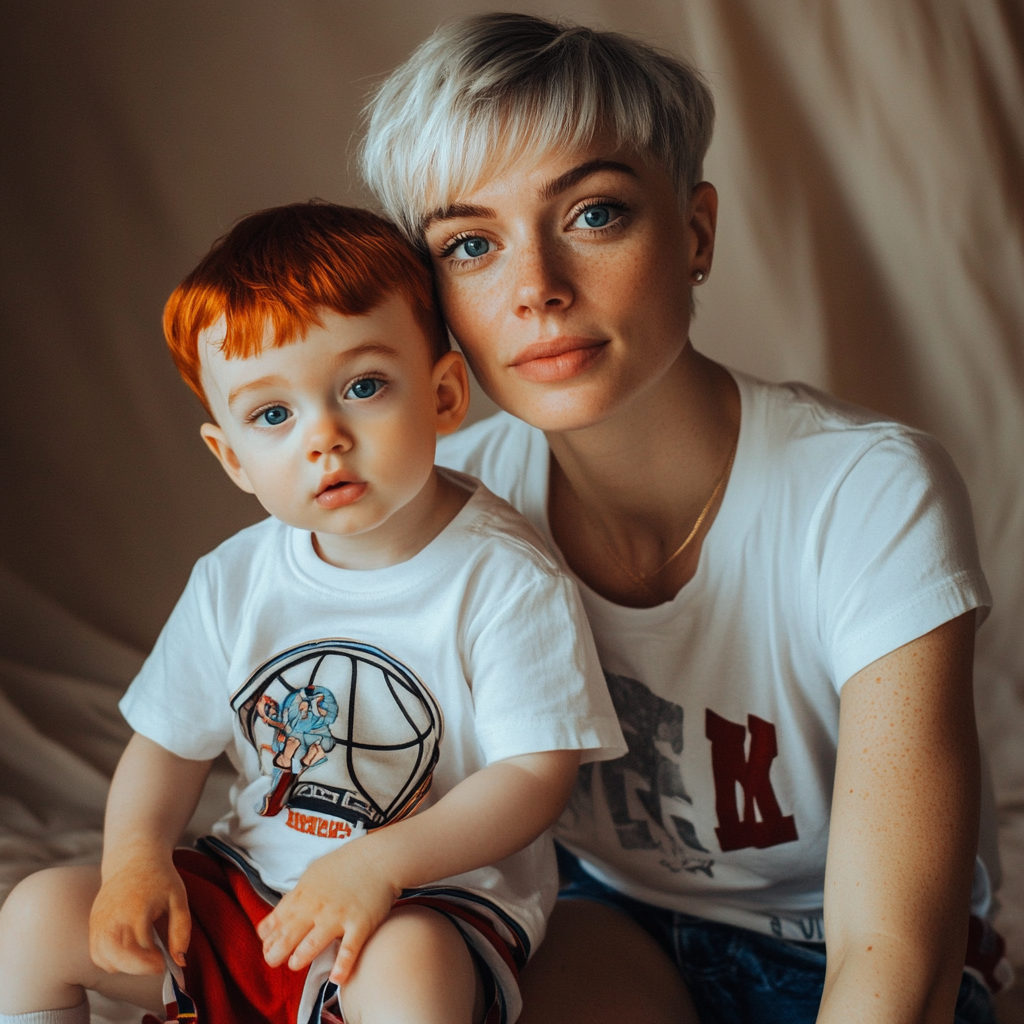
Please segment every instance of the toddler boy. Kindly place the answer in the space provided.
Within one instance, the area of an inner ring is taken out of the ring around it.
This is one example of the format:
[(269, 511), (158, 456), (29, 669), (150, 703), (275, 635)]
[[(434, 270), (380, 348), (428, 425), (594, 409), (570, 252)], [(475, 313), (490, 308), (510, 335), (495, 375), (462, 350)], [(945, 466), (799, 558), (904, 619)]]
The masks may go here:
[[(577, 594), (521, 517), (472, 478), (433, 466), (435, 438), (458, 428), (469, 402), (465, 363), (449, 348), (427, 268), (391, 225), (370, 213), (314, 202), (269, 210), (241, 220), (170, 297), (164, 329), (179, 370), (212, 415), (201, 434), (234, 483), (258, 498), (272, 517), (238, 534), (198, 562), (183, 596), (120, 707), (135, 731), (111, 784), (102, 867), (52, 868), (22, 882), (0, 913), (0, 1024), (67, 1024), (89, 1021), (83, 990), (92, 988), (202, 1024), (329, 1021), (512, 1022), (519, 1012), (518, 971), (540, 939), (557, 887), (552, 849), (545, 832), (568, 798), (579, 761), (618, 757), (625, 749)], [(229, 813), (195, 851), (173, 851), (214, 758), (226, 750), (238, 773)]]

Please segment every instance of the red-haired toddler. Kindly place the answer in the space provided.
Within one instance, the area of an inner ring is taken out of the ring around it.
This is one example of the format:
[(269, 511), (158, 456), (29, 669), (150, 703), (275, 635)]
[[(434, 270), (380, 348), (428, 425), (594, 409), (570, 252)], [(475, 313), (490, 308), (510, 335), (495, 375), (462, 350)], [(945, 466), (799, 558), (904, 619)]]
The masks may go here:
[[(202, 1024), (409, 1021), (418, 1024), (514, 1020), (520, 1010), (517, 973), (541, 938), (557, 889), (553, 850), (545, 831), (564, 807), (580, 762), (618, 757), (625, 749), (577, 593), (525, 520), (473, 478), (434, 467), (435, 438), (458, 428), (469, 404), (465, 363), (448, 346), (427, 268), (391, 224), (369, 213), (317, 202), (270, 209), (240, 221), (173, 294), (165, 311), (165, 333), (179, 368), (210, 414), (200, 433), (231, 479), (272, 514), (201, 558), (153, 651), (120, 705), (134, 732), (110, 787), (102, 866), (53, 868), (24, 880), (0, 913), (0, 1023), (87, 1024), (86, 988)], [(238, 772), (229, 812), (195, 851), (173, 849), (200, 796), (212, 760), (225, 750)]]

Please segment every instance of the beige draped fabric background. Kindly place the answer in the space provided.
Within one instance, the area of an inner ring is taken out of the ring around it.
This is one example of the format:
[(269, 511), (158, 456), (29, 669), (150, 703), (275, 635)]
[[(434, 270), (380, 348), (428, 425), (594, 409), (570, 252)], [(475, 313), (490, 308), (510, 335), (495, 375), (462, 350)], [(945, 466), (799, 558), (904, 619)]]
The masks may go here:
[[(317, 196), (348, 203), (368, 203), (355, 169), (353, 136), (366, 92), (442, 20), (492, 4), (430, 0), (218, 0), (175, 2), (4, 0), (0, 30), (2, 57), (2, 504), (0, 686), (0, 892), (35, 866), (97, 855), (105, 786), (125, 735), (115, 703), (172, 607), (195, 558), (261, 512), (225, 479), (198, 439), (201, 412), (163, 350), (158, 319), (165, 296), (217, 236), (240, 215), (269, 205)], [(715, 271), (700, 292), (694, 344), (727, 364), (777, 380), (798, 378), (933, 431), (948, 447), (971, 491), (981, 552), (997, 605), (978, 637), (977, 700), (986, 750), (993, 767), (1004, 875), (1002, 925), (1018, 965), (1024, 961), (1024, 9), (1019, 0), (598, 0), (504, 5), (626, 31), (690, 56), (708, 75), (718, 106), (718, 128), (705, 171), (722, 196)], [(209, 818), (224, 795), (219, 777), (199, 818)]]

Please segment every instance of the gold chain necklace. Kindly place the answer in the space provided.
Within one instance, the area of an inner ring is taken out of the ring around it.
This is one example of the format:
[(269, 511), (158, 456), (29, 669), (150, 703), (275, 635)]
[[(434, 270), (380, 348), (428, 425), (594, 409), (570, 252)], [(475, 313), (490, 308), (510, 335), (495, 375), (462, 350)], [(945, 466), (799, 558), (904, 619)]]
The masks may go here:
[(696, 535), (725, 484), (735, 457), (739, 438), (733, 446), (725, 467), (712, 492), (697, 518), (691, 530), (680, 546), (657, 568), (647, 573), (639, 573), (621, 561), (610, 540), (610, 535), (600, 520), (593, 516), (585, 504), (580, 503), (588, 517), (596, 525), (603, 544), (615, 563), (633, 582), (636, 587), (650, 588), (650, 581), (659, 575), (676, 559), (684, 552)]

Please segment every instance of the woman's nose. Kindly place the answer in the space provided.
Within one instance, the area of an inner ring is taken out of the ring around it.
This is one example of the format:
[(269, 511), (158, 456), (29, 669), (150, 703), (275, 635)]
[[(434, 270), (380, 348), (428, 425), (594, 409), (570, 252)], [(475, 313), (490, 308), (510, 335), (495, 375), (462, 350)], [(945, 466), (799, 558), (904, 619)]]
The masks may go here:
[(515, 299), (517, 316), (528, 317), (536, 313), (548, 313), (566, 308), (573, 303), (574, 290), (566, 270), (550, 247), (540, 241), (520, 250), (516, 266)]
[(307, 457), (312, 463), (333, 452), (344, 454), (353, 448), (354, 439), (340, 417), (324, 413), (311, 425), (306, 438)]

